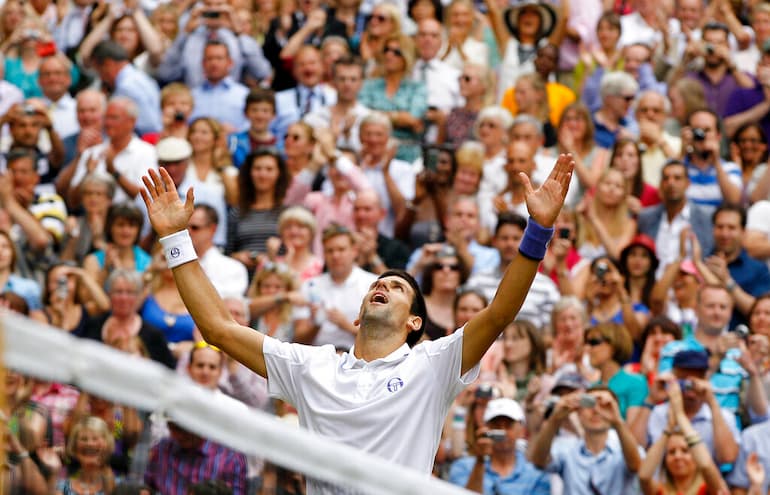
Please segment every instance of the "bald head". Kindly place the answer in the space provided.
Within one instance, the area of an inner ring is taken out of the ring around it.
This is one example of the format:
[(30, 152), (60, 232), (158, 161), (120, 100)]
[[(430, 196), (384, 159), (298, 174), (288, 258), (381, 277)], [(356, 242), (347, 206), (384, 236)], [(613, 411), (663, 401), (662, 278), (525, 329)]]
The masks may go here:
[(418, 30), (416, 36), (416, 45), (418, 57), (422, 60), (430, 60), (436, 57), (442, 45), (442, 26), (436, 19), (424, 19), (418, 25)]
[(379, 223), (385, 216), (385, 212), (378, 194), (373, 190), (365, 190), (358, 193), (354, 202), (354, 221), (357, 229), (372, 228), (376, 230)]
[(522, 140), (511, 142), (508, 147), (507, 154), (507, 160), (505, 168), (510, 178), (513, 182), (518, 182), (519, 173), (523, 172), (531, 177), (532, 173), (535, 168), (535, 162), (534, 158), (537, 150), (527, 142)]
[(76, 109), (78, 122), (81, 128), (93, 128), (101, 130), (103, 125), (104, 115), (106, 108), (106, 97), (102, 92), (91, 89), (86, 89), (77, 94), (76, 101)]

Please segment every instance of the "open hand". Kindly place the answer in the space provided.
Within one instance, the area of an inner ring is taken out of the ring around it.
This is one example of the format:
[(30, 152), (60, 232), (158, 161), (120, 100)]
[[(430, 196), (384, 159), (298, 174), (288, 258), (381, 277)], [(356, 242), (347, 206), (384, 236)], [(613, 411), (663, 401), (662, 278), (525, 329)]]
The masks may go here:
[(165, 169), (161, 168), (159, 172), (152, 170), (147, 171), (149, 175), (142, 178), (145, 188), (140, 190), (143, 199), (152, 225), (159, 237), (163, 237), (187, 228), (188, 223), (194, 208), (194, 199), (193, 188), (188, 189), (184, 204), (181, 200), (172, 179)]
[(527, 208), (530, 215), (537, 223), (544, 227), (551, 227), (554, 223), (560, 212), (566, 196), (575, 164), (571, 154), (560, 154), (552, 171), (545, 183), (535, 191), (529, 179), (525, 173), (520, 173), (520, 178), (525, 187)]

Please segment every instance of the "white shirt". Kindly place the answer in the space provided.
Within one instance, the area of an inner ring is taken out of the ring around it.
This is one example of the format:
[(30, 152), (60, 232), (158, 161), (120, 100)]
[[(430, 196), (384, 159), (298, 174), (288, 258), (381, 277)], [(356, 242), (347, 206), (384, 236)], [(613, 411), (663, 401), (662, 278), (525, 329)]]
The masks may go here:
[[(422, 343), (411, 349), (405, 344), (386, 357), (369, 362), (354, 357), (353, 352), (337, 355), (333, 346), (315, 347), (284, 343), (268, 337), (264, 339), (263, 349), (268, 375), (268, 385), (271, 396), (285, 399), (297, 408), (301, 426), (318, 434), (430, 475), (447, 412), (455, 396), (478, 376), (478, 364), (461, 377), (462, 349), (464, 328), (446, 337)], [(308, 482), (308, 495), (339, 493), (331, 487)]]
[[(395, 226), (395, 216), (385, 182), (385, 177), (380, 166), (375, 167), (366, 167), (361, 169), (369, 183), (372, 189), (376, 191), (380, 199), (382, 206), (387, 212), (386, 217), (379, 223), (379, 230), (384, 236), (393, 237)], [(413, 200), (415, 192), (415, 185), (416, 175), (418, 171), (416, 167), (409, 163), (395, 159), (391, 163), (389, 169), (389, 174), (395, 183), (405, 200)], [(331, 188), (330, 181), (325, 181), (324, 186), (328, 183)]]
[(248, 287), (248, 274), (244, 265), (238, 261), (222, 254), (215, 246), (207, 250), (202, 256), (200, 255), (199, 262), (204, 272), (211, 282), (214, 287), (222, 298), (235, 297), (243, 297)]
[(661, 277), (667, 265), (674, 262), (679, 258), (680, 240), (680, 235), (683, 229), (690, 226), (690, 207), (687, 203), (679, 214), (678, 213), (670, 223), (668, 219), (668, 215), (664, 210), (657, 235), (655, 240), (657, 256), (660, 262), (656, 275), (656, 280)]
[(460, 95), (459, 82), (459, 78), (461, 71), (443, 61), (435, 58), (429, 61), (418, 60), (415, 64), (412, 74), (412, 79), (416, 81), (420, 81), (425, 83), (428, 91), (428, 105), (435, 107), (445, 112), (449, 112), (453, 108), (464, 105), (464, 98)]
[[(354, 116), (354, 121), (347, 136), (342, 131), (345, 129), (339, 129), (337, 144), (337, 148), (348, 148), (353, 149), (357, 153), (361, 151), (360, 134), (360, 127), (361, 121), (372, 111), (360, 103), (356, 101), (356, 104), (350, 109), (348, 115)], [(310, 125), (315, 129), (329, 128), (332, 122), (331, 111), (331, 106), (324, 106), (307, 114), (302, 120)]]
[(65, 93), (60, 99), (55, 102), (45, 99), (48, 104), (49, 112), (55, 130), (62, 139), (76, 133), (80, 130), (76, 112), (76, 101), (69, 93)]
[[(345, 281), (339, 284), (333, 281), (329, 273), (324, 273), (305, 281), (301, 288), (301, 292), (305, 299), (320, 306), (324, 309), (336, 309), (342, 312), (351, 323), (358, 318), (362, 300), (377, 277), (373, 274), (355, 266)], [(330, 344), (347, 350), (353, 345), (355, 338), (353, 334), (342, 329), (324, 317), (320, 322), (320, 328), (313, 342), (314, 346)], [(298, 313), (303, 318), (310, 318), (310, 313), (309, 307)], [(317, 313), (315, 318), (320, 318)]]
[[(767, 220), (770, 219), (770, 201), (764, 200), (760, 200), (752, 205), (747, 212), (747, 221), (745, 229), (747, 231), (751, 230), (759, 232), (770, 238), (770, 222)], [(770, 258), (764, 259), (770, 269)]]
[[(155, 147), (133, 135), (127, 147), (114, 157), (114, 167), (121, 175), (138, 186), (143, 187), (141, 177), (146, 174), (149, 169), (158, 170)], [(110, 142), (104, 142), (84, 150), (71, 182), (72, 187), (79, 185), (87, 173), (87, 162), (92, 157), (97, 157), (98, 161), (95, 170), (107, 173), (104, 157)], [(113, 204), (131, 200), (122, 187), (117, 186), (113, 200)]]
[(617, 46), (622, 47), (638, 43), (641, 43), (651, 47), (657, 46), (662, 40), (662, 32), (653, 28), (644, 20), (638, 12), (634, 12), (629, 14), (621, 16), (621, 37)]

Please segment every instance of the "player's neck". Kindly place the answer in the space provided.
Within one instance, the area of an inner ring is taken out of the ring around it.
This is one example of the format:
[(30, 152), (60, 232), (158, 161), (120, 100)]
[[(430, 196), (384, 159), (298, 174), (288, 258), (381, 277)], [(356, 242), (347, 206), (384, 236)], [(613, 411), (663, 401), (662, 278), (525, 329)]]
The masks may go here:
[(394, 332), (392, 327), (386, 328), (381, 325), (375, 324), (371, 323), (362, 323), (356, 338), (354, 349), (354, 353), (355, 357), (370, 362), (387, 356), (403, 345), (404, 341), (401, 336)]

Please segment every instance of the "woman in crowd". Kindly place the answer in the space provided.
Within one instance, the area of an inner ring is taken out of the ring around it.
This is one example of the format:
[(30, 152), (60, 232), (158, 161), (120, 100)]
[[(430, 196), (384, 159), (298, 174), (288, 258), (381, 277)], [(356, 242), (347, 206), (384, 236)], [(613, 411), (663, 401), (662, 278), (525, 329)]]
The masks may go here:
[(323, 259), (315, 254), (312, 249), (317, 227), (316, 219), (310, 211), (300, 206), (294, 206), (287, 208), (278, 218), (278, 228), (281, 244), (287, 251), (274, 258), (278, 261), (285, 263), (301, 282), (320, 274), (323, 268)]
[(88, 317), (108, 311), (110, 307), (109, 299), (100, 285), (83, 269), (69, 262), (61, 262), (51, 266), (46, 273), (43, 295), (44, 312), (49, 324), (78, 336), (83, 334)]
[(641, 166), (642, 167), (641, 152), (635, 140), (630, 139), (622, 138), (615, 141), (610, 160), (610, 167), (619, 170), (624, 176), (629, 194), (627, 198), (629, 212), (635, 216), (645, 207), (652, 206), (660, 203), (660, 198), (657, 189), (643, 181)]
[(81, 204), (84, 211), (83, 215), (78, 217), (70, 216), (67, 222), (67, 228), (60, 257), (62, 260), (73, 261), (81, 265), (89, 254), (97, 250), (102, 250), (106, 248), (105, 230), (108, 213), (114, 194), (116, 185), (114, 179), (107, 174), (89, 173), (84, 178), (80, 186)]
[(194, 120), (190, 125), (187, 138), (192, 148), (192, 154), (186, 176), (194, 183), (203, 183), (213, 186), (225, 199), (229, 206), (238, 206), (238, 171), (233, 165), (226, 147), (225, 137), (219, 124), (215, 119), (203, 117)]
[(630, 425), (640, 412), (648, 393), (648, 386), (645, 378), (640, 375), (629, 373), (621, 366), (632, 356), (633, 346), (630, 335), (623, 325), (609, 322), (595, 325), (586, 330), (585, 342), (587, 346), (591, 366), (600, 372), (599, 384), (606, 386), (612, 391), (617, 399), (621, 415)]
[(176, 360), (168, 348), (168, 344), (162, 332), (156, 328), (146, 323), (138, 313), (143, 285), (141, 275), (132, 270), (124, 269), (116, 269), (110, 275), (106, 283), (106, 289), (110, 299), (111, 312), (89, 319), (86, 325), (84, 337), (96, 340), (120, 349), (128, 349), (140, 342), (144, 348), (149, 358), (171, 368), (175, 368)]
[(745, 209), (756, 201), (770, 199), (770, 168), (767, 164), (768, 154), (768, 142), (767, 137), (760, 123), (752, 122), (739, 127), (733, 135), (731, 147), (731, 159), (741, 167), (743, 180), (741, 203)]
[(456, 169), (452, 181), (452, 186), (450, 192), (450, 200), (463, 196), (471, 196), (475, 197), (478, 194), (483, 174), (484, 160), (484, 146), (480, 143), (476, 141), (465, 141), (455, 152)]
[(668, 318), (664, 316), (657, 316), (650, 319), (650, 320), (644, 328), (640, 339), (642, 351), (639, 362), (626, 364), (626, 369), (634, 373), (639, 373), (647, 378), (648, 386), (653, 384), (658, 372), (659, 366), (660, 352), (666, 344), (675, 340), (681, 340), (682, 334), (681, 328)]
[(21, 31), (23, 21), (27, 18), (24, 2), (17, 0), (12, 0), (4, 3), (0, 12), (0, 50), (3, 54), (8, 55), (10, 50), (18, 41)]
[(402, 32), (401, 19), (401, 14), (396, 6), (388, 3), (380, 3), (373, 10), (361, 39), (359, 50), (361, 56), (368, 68), (373, 68), (377, 59), (382, 52), (385, 46), (386, 39), (393, 35), (398, 35)]
[(451, 247), (446, 247), (435, 255), (433, 263), (426, 266), (422, 274), (422, 283), (421, 288), (424, 295), (428, 315), (425, 324), (425, 333), (432, 341), (453, 332), (455, 323), (454, 312), (454, 303), (458, 288), (466, 281), (469, 275), (469, 270)]
[(434, 19), (440, 22), (443, 20), (443, 3), (439, 0), (408, 0), (407, 11), (408, 15), (414, 22), (417, 26), (422, 20), (429, 19)]
[(257, 254), (266, 254), (268, 238), (277, 236), (277, 221), (284, 208), (283, 203), (290, 178), (284, 160), (274, 151), (267, 149), (260, 149), (249, 155), (241, 168), (238, 179), (239, 183), (239, 207), (231, 211), (228, 221), (227, 253), (242, 263), (252, 272), (256, 267)]
[(15, 273), (18, 256), (16, 245), (8, 232), (4, 230), (0, 229), (0, 288), (0, 292), (12, 292), (23, 298), (31, 317), (32, 316), (44, 320), (44, 316), (41, 311), (41, 289), (37, 282), (31, 279), (25, 278)]
[(115, 484), (115, 477), (109, 465), (109, 461), (114, 449), (114, 440), (106, 423), (102, 419), (92, 416), (81, 419), (74, 425), (67, 440), (66, 453), (73, 465), (73, 471), (57, 485), (57, 495), (107, 495), (113, 491)]
[(252, 320), (252, 327), (261, 332), (285, 342), (292, 342), (294, 337), (294, 321), (298, 318), (296, 310), (307, 304), (298, 289), (295, 274), (288, 266), (282, 263), (268, 262), (255, 276), (247, 294)]
[(359, 96), (359, 102), (372, 110), (384, 112), (388, 117), (393, 127), (392, 135), (400, 142), (395, 158), (409, 162), (415, 161), (421, 154), (420, 141), (424, 126), (422, 119), (427, 109), (427, 90), (424, 83), (412, 80), (410, 76), (415, 60), (414, 42), (406, 35), (392, 34), (387, 37), (382, 50), (378, 55), (378, 77), (365, 80)]
[(313, 128), (302, 120), (289, 126), (284, 141), (284, 153), (286, 165), (291, 178), (295, 177), (309, 166), (313, 160), (317, 142)]
[(152, 265), (145, 277), (148, 283), (146, 296), (139, 312), (143, 321), (161, 331), (177, 359), (182, 355), (189, 351), (193, 343), (195, 325), (190, 314), (180, 296), (175, 281), (172, 271), (167, 266), (166, 258), (162, 250), (158, 249), (154, 256)]
[(477, 314), (487, 306), (488, 302), (484, 295), (475, 290), (469, 289), (463, 289), (458, 292), (455, 298), (453, 312), (454, 310), (454, 329), (462, 328), (471, 318)]
[[(39, 84), (39, 69), (43, 58), (38, 48), (42, 44), (53, 43), (52, 38), (39, 21), (27, 16), (21, 23), (8, 40), (9, 44), (8, 48), (16, 53), (8, 53), (5, 62), (5, 80), (22, 90), (25, 98), (34, 98), (43, 96), (42, 90)], [(77, 79), (77, 72), (74, 68), (71, 72), (74, 83)]]
[(134, 8), (129, 12), (116, 4), (107, 3), (104, 15), (83, 40), (79, 48), (79, 56), (86, 64), (90, 64), (90, 57), (97, 44), (107, 37), (125, 49), (134, 66), (145, 72), (150, 73), (153, 68), (161, 63), (166, 49), (168, 45), (153, 25), (143, 9), (138, 7)]
[(520, 76), (516, 81), (514, 88), (514, 97), (517, 104), (517, 115), (525, 114), (534, 117), (542, 124), (544, 139), (544, 147), (550, 147), (556, 145), (557, 141), (556, 131), (553, 124), (550, 120), (550, 109), (546, 91), (545, 82), (539, 74), (535, 73), (528, 73)]
[(469, 62), (464, 65), (462, 73), (459, 77), (460, 94), (465, 100), (464, 106), (453, 108), (449, 113), (440, 127), (437, 141), (448, 144), (456, 148), (466, 141), (472, 138), (474, 126), (479, 113), (484, 106), (489, 103), (491, 92), (493, 88), (491, 72), (485, 65)]
[(655, 275), (659, 263), (655, 251), (655, 245), (653, 240), (644, 234), (637, 234), (621, 252), (619, 262), (619, 270), (625, 280), (625, 288), (634, 304), (642, 304), (648, 308), (651, 308), (651, 293), (656, 281)]
[(165, 49), (177, 38), (179, 30), (178, 17), (179, 19), (179, 9), (174, 3), (167, 3), (165, 4), (160, 4), (153, 10), (150, 19), (157, 33), (163, 38), (162, 42)]
[[(666, 381), (669, 400), (669, 416), (668, 426), (664, 433), (649, 449), (638, 472), (641, 490), (644, 495), (671, 495), (687, 493), (709, 494), (728, 493), (728, 489), (706, 445), (693, 426), (684, 409), (682, 394), (679, 384), (674, 378)], [(658, 471), (661, 475), (660, 480), (654, 479)]]
[(609, 154), (606, 149), (596, 146), (594, 139), (594, 126), (589, 109), (581, 102), (574, 102), (566, 107), (558, 123), (556, 131), (557, 137), (557, 150), (561, 153), (571, 153), (575, 162), (575, 167), (570, 189), (579, 187), (579, 192), (572, 197), (577, 199), (584, 196), (586, 192), (593, 189), (605, 169)]
[(629, 216), (628, 199), (625, 178), (619, 170), (609, 169), (604, 172), (600, 178), (593, 196), (585, 196), (577, 208), (579, 215), (579, 224), (577, 244), (581, 258), (594, 259), (599, 255), (607, 254), (614, 259), (618, 259), (621, 249), (629, 243), (636, 230), (636, 221)]
[(132, 270), (142, 273), (148, 268), (151, 262), (151, 256), (138, 246), (142, 225), (144, 220), (141, 211), (133, 205), (128, 203), (110, 205), (108, 210), (104, 228), (106, 244), (104, 248), (96, 251), (86, 257), (83, 264), (84, 269), (96, 280), (102, 285), (111, 272), (118, 268)]
[(581, 51), (579, 60), (574, 70), (576, 94), (582, 94), (583, 82), (596, 70), (601, 67), (607, 72), (622, 69), (623, 63), (621, 55), (621, 48), (618, 44), (621, 34), (621, 24), (619, 15), (612, 11), (603, 13), (597, 22), (596, 31), (598, 45), (591, 47), (586, 47)]
[(484, 147), (484, 161), (482, 181), (480, 185), (480, 197), (493, 197), (504, 190), (508, 182), (508, 178), (504, 168), (507, 158), (507, 151), (508, 137), (513, 118), (507, 110), (498, 106), (487, 106), (479, 113), (474, 127), (476, 138)]
[(588, 325), (588, 316), (581, 300), (574, 296), (564, 296), (554, 306), (551, 316), (552, 331), (549, 361), (550, 370), (554, 374), (566, 366), (570, 366), (582, 373), (589, 366), (583, 355), (585, 330)]
[(127, 475), (130, 469), (130, 453), (138, 441), (142, 432), (143, 424), (136, 410), (132, 408), (118, 405), (85, 392), (81, 392), (77, 402), (64, 424), (65, 435), (69, 436), (76, 425), (89, 417), (96, 417), (103, 421), (110, 432), (114, 443), (114, 448), (110, 458), (109, 463), (114, 473), (123, 476)]
[(688, 125), (687, 120), (690, 114), (697, 109), (707, 107), (703, 85), (696, 80), (684, 77), (669, 86), (668, 95), (671, 105), (671, 117), (666, 122), (664, 128), (669, 134), (677, 136), (680, 135), (682, 128)]
[(502, 335), (502, 355), (496, 370), (496, 380), (502, 389), (504, 396), (511, 398), (522, 403), (526, 397), (532, 380), (536, 377), (539, 381), (546, 372), (546, 349), (538, 329), (530, 322), (526, 320), (517, 320), (507, 326)]
[(471, 62), (488, 65), (489, 61), (489, 49), (482, 39), (483, 35), (483, 28), (478, 25), (478, 21), (475, 17), (475, 8), (473, 2), (469, 0), (453, 0), (446, 8), (445, 22), (446, 32), (446, 38), (443, 50), (440, 53), (440, 58), (460, 71), (466, 62)]

